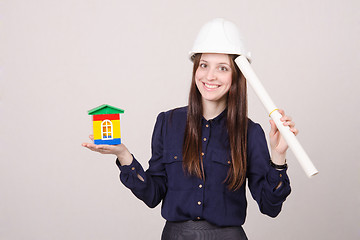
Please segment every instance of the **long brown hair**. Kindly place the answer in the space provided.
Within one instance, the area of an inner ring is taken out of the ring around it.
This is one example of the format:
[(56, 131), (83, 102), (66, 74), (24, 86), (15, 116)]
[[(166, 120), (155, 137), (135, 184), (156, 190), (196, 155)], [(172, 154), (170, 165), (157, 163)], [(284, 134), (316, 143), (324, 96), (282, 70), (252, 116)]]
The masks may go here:
[[(232, 70), (232, 81), (227, 98), (227, 128), (229, 139), (231, 154), (231, 165), (229, 169), (227, 177), (224, 181), (228, 184), (228, 188), (234, 191), (240, 188), (245, 181), (247, 164), (246, 162), (247, 144), (247, 124), (248, 120), (247, 113), (247, 90), (246, 81), (243, 75), (234, 60), (238, 56), (234, 55), (229, 55), (230, 61), (230, 66)], [(194, 64), (193, 66), (192, 81), (190, 89), (188, 109), (186, 126), (183, 147), (183, 166), (185, 171), (191, 175), (204, 179), (203, 159), (200, 153), (202, 152), (201, 146), (201, 140), (202, 130), (201, 121), (203, 113), (203, 109), (201, 95), (195, 83), (195, 74), (200, 62), (201, 54), (196, 54), (193, 59)]]

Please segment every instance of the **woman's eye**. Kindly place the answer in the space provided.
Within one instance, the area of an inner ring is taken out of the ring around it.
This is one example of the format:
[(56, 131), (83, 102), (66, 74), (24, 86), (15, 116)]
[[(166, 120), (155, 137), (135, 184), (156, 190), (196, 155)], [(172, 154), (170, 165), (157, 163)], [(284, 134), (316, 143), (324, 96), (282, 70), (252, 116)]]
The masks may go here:
[(228, 69), (226, 67), (222, 66), (220, 66), (219, 69), (221, 71), (228, 71)]
[(203, 63), (201, 64), (200, 65), (201, 68), (206, 68), (207, 66), (207, 65)]

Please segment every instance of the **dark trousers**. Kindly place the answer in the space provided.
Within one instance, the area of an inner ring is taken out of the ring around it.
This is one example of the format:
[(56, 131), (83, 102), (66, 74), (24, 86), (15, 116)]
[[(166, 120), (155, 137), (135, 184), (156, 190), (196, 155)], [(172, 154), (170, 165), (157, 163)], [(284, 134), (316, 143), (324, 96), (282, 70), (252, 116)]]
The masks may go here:
[(175, 222), (171, 222), (167, 221), (164, 227), (161, 240), (246, 240), (248, 239), (242, 227), (219, 227), (205, 221), (195, 221)]

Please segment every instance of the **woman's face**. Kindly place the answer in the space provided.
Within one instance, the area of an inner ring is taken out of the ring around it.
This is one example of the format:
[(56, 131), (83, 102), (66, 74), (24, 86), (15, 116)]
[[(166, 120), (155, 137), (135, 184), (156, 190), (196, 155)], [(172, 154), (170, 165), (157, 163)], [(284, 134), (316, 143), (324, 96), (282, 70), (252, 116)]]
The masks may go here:
[(196, 85), (198, 89), (202, 96), (202, 101), (221, 102), (226, 101), (227, 95), (231, 85), (232, 79), (232, 70), (230, 66), (230, 59), (227, 54), (205, 53), (200, 57), (200, 62), (195, 74), (195, 79)]

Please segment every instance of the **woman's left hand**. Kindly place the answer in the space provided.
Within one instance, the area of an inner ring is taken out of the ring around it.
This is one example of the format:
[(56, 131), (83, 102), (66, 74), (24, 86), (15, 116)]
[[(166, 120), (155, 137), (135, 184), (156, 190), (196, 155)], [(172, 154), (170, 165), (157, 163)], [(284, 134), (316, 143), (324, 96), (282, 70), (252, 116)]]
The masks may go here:
[[(273, 162), (278, 165), (282, 165), (285, 164), (286, 152), (288, 148), (288, 145), (275, 124), (274, 120), (270, 120), (271, 128), (269, 135), (270, 137), (271, 154)], [(288, 126), (290, 127), (290, 131), (297, 135), (299, 131), (295, 127), (295, 123), (293, 122), (291, 117), (286, 115), (285, 114), (284, 110), (279, 109), (279, 112), (282, 116), (280, 120), (282, 121), (284, 126)]]

